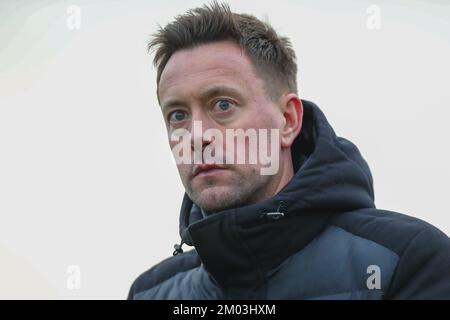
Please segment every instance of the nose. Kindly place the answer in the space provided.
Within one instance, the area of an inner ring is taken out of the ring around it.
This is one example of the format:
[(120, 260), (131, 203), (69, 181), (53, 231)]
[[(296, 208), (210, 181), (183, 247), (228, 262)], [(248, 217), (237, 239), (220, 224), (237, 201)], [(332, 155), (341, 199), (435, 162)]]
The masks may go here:
[(194, 154), (194, 163), (203, 163), (203, 152), (206, 147), (213, 142), (211, 137), (205, 137), (204, 133), (208, 128), (213, 128), (214, 124), (212, 122), (207, 116), (202, 113), (197, 113), (192, 115), (191, 132), (191, 149)]

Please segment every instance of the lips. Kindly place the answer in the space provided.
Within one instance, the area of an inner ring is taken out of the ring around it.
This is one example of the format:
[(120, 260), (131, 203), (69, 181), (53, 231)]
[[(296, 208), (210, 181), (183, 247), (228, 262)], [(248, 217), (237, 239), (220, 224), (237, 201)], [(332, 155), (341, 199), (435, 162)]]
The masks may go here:
[(223, 166), (212, 164), (200, 164), (194, 166), (194, 170), (193, 175), (194, 177), (202, 173), (206, 173), (215, 170), (225, 169), (225, 167)]

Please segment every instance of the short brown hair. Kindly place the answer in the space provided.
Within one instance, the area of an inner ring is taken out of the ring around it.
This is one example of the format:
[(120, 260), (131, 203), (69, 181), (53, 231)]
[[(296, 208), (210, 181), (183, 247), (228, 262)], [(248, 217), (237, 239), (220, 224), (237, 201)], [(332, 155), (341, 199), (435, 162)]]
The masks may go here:
[(297, 73), (296, 57), (289, 38), (279, 36), (269, 24), (261, 21), (252, 15), (232, 13), (227, 4), (219, 4), (215, 1), (209, 5), (189, 10), (185, 14), (177, 16), (174, 21), (168, 24), (163, 28), (159, 25), (159, 29), (147, 46), (149, 51), (155, 50), (154, 64), (157, 68), (157, 95), (161, 75), (171, 56), (178, 50), (192, 48), (198, 45), (223, 40), (231, 40), (237, 42), (253, 63), (259, 76), (265, 81), (269, 97), (276, 101), (279, 97), (282, 89), (286, 88), (291, 92), (297, 93), (297, 83), (296, 79)]

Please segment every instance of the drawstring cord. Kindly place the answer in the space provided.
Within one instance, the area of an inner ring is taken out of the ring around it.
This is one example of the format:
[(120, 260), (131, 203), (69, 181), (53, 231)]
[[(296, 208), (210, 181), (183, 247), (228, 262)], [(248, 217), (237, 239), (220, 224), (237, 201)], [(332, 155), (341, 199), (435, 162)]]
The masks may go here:
[(180, 244), (176, 244), (174, 245), (174, 249), (175, 249), (173, 253), (173, 256), (175, 256), (179, 254), (183, 253), (182, 244), (183, 246), (184, 242), (183, 239)]

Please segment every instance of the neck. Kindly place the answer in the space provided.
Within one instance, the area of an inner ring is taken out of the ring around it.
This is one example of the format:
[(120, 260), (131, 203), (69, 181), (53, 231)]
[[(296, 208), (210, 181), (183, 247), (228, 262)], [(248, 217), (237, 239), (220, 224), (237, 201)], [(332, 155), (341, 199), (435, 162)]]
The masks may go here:
[[(272, 190), (266, 198), (267, 199), (272, 197), (279, 193), (283, 188), (287, 185), (294, 175), (293, 165), (292, 160), (291, 151), (289, 150), (287, 151), (286, 151), (281, 159), (281, 163), (280, 172), (276, 179), (273, 179), (276, 181), (274, 181)], [(264, 200), (266, 199), (261, 199)]]

